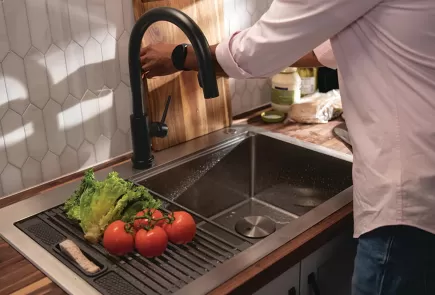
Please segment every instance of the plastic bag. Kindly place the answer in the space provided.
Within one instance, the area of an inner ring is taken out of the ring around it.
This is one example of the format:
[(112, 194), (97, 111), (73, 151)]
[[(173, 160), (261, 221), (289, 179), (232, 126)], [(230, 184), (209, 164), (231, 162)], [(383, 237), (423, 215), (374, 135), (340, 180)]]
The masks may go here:
[(303, 123), (326, 123), (332, 119), (336, 118), (341, 115), (342, 111), (342, 107), (341, 98), (339, 90), (332, 90), (326, 93), (318, 93), (318, 92), (303, 98), (298, 103), (292, 104), (288, 113), (288, 120), (292, 122)]

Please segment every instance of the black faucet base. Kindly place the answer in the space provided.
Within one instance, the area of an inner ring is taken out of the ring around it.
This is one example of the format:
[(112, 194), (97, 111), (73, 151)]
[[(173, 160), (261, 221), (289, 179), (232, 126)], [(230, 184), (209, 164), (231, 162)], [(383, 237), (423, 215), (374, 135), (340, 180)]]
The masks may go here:
[(132, 160), (134, 168), (142, 170), (150, 168), (153, 166), (154, 158), (151, 151), (150, 138), (148, 123), (144, 115), (131, 115), (130, 118), (132, 139), (133, 153)]
[(148, 160), (142, 161), (144, 160), (136, 160), (133, 156), (131, 160), (133, 164), (133, 168), (139, 170), (143, 170), (148, 169), (152, 167), (154, 163), (154, 158), (152, 155)]

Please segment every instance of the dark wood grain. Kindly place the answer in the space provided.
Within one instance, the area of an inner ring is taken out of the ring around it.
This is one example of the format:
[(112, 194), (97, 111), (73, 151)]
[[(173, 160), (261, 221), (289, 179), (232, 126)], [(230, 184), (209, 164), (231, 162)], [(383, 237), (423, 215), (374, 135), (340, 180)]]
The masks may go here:
[[(346, 230), (352, 231), (352, 204), (349, 204), (305, 232), (222, 285), (210, 293), (214, 295), (223, 294), (252, 294), (257, 289), (264, 285), (338, 234)], [(4, 241), (0, 237), (0, 295), (7, 294), (66, 294), (48, 278)], [(272, 131), (295, 137), (301, 140), (328, 147), (335, 150), (349, 154), (350, 150), (342, 142), (335, 138), (332, 132), (333, 128), (343, 121), (337, 120), (326, 124), (312, 125), (290, 124), (266, 124), (262, 122), (258, 111), (250, 114), (247, 118), (237, 120), (233, 123), (259, 126)], [(64, 183), (81, 177), (82, 171), (64, 177), (19, 194), (6, 200), (0, 200), (0, 208), (32, 196), (36, 193), (53, 188)], [(125, 155), (121, 157), (102, 164), (96, 167), (96, 170), (101, 169), (127, 161), (131, 155)]]

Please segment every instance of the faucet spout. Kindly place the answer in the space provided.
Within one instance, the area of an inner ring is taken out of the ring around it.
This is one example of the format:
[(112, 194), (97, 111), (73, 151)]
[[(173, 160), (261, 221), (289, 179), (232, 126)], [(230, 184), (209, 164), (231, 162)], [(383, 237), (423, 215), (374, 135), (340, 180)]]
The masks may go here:
[(202, 31), (198, 26), (191, 18), (181, 11), (170, 7), (158, 7), (150, 10), (141, 16), (133, 27), (129, 42), (129, 61), (130, 79), (133, 108), (130, 118), (133, 150), (132, 162), (135, 169), (146, 169), (151, 167), (153, 163), (153, 157), (151, 152), (150, 135), (146, 112), (143, 105), (141, 86), (142, 81), (141, 74), (140, 52), (143, 35), (152, 24), (158, 21), (167, 21), (172, 23), (181, 29), (188, 38), (196, 54), (199, 65), (199, 79), (202, 85), (205, 98), (211, 98), (219, 96), (216, 76), (208, 42)]

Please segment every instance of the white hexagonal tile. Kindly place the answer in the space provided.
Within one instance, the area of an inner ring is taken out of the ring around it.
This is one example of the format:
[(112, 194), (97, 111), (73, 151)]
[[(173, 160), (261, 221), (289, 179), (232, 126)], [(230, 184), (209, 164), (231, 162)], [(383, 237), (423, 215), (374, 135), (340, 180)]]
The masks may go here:
[(30, 187), (35, 186), (41, 183), (42, 181), (42, 172), (41, 163), (30, 157), (29, 157), (22, 168), (22, 176), (24, 187)]
[(243, 30), (248, 28), (252, 26), (251, 15), (248, 13), (243, 13), (245, 14), (240, 14), (238, 18), (239, 26), (240, 24), (240, 29)]
[(8, 163), (6, 148), (5, 146), (3, 133), (1, 127), (0, 129), (0, 173), (1, 173)]
[(123, 10), (123, 14), (124, 26), (125, 30), (129, 33), (131, 33), (132, 27), (133, 27), (135, 23), (134, 14), (133, 8), (132, 1), (128, 0), (122, 0)]
[[(102, 91), (100, 92), (99, 97), (99, 106), (100, 118), (101, 128), (102, 134), (106, 137), (110, 139), (113, 135), (117, 129), (116, 113), (115, 108), (114, 98), (114, 94), (112, 90), (104, 87)], [(98, 157), (98, 151), (97, 154)]]
[(252, 109), (253, 107), (252, 96), (252, 92), (247, 89), (246, 89), (242, 96), (241, 100), (241, 104), (242, 112), (244, 112)]
[(118, 128), (125, 133), (130, 129), (130, 123), (131, 105), (130, 100), (131, 102), (131, 97), (130, 88), (125, 85), (124, 83), (120, 83), (114, 93), (116, 110), (116, 115)]
[(128, 143), (129, 139), (126, 134), (119, 130), (117, 130), (112, 138), (111, 143), (110, 154), (111, 152), (111, 157), (113, 157), (121, 155), (129, 151), (129, 147)]
[(62, 111), (64, 122), (64, 128), (65, 128), (67, 144), (77, 150), (80, 146), (84, 140), (84, 135), (82, 114), (80, 102), (79, 100), (71, 95), (69, 95), (66, 100), (62, 107)]
[(132, 141), (131, 130), (130, 128), (127, 134), (127, 152), (132, 150)]
[(69, 16), (68, 5), (67, 0), (47, 0), (48, 13), (51, 31), (53, 43), (63, 50), (66, 49), (71, 40), (71, 34), (69, 22)]
[(104, 85), (104, 73), (102, 63), (102, 52), (100, 44), (94, 39), (90, 38), (86, 44), (84, 48), (84, 58), (86, 66), (86, 73), (88, 88), (92, 91), (96, 93), (102, 90), (102, 88)]
[(3, 9), (3, 5), (4, 4), (0, 3), (0, 63), (9, 51), (9, 41), (7, 32), (6, 28), (6, 24)]
[(84, 141), (80, 147), (78, 151), (79, 166), (82, 168), (88, 167), (95, 164), (96, 163), (96, 159), (95, 150), (93, 145), (86, 141)]
[(253, 108), (259, 107), (259, 106), (263, 105), (262, 101), (261, 100), (261, 90), (257, 88), (252, 92), (252, 97), (251, 97)]
[(62, 104), (69, 93), (69, 90), (67, 76), (68, 76), (66, 67), (65, 56), (64, 52), (60, 48), (53, 44), (48, 51), (46, 55), (46, 64), (48, 72), (48, 77), (50, 89), (50, 93), (51, 97), (59, 103)]
[(20, 169), (10, 164), (8, 164), (1, 175), (1, 179), (3, 191), (4, 195), (8, 195), (19, 191), (23, 189), (24, 188)]
[(247, 0), (247, 4), (246, 2), (247, 7), (246, 8), (247, 12), (251, 14), (251, 15), (255, 13), (256, 10), (257, 0)]
[(119, 39), (119, 38), (124, 30), (123, 9), (123, 7), (122, 0), (105, 0), (107, 20), (108, 31), (114, 38)]
[(95, 38), (99, 43), (102, 43), (107, 34), (107, 22), (105, 4), (105, 0), (88, 0), (87, 3), (90, 24), (91, 36)]
[(88, 17), (87, 5), (86, 0), (68, 0), (68, 4), (70, 20), (72, 39), (82, 46), (84, 46), (90, 37), (89, 16)]
[(270, 103), (271, 101), (271, 87), (267, 82), (271, 81), (270, 80), (266, 80), (266, 83), (260, 88), (261, 94), (261, 103), (263, 104)]
[(78, 170), (79, 168), (78, 160), (78, 156), (77, 152), (73, 149), (71, 147), (67, 146), (62, 153), (60, 157), (60, 162), (61, 170), (62, 174), (65, 174), (73, 172)]
[(61, 176), (61, 169), (60, 165), (59, 156), (55, 155), (55, 154), (49, 151), (45, 156), (41, 163), (42, 172), (43, 180), (46, 181), (52, 180), (60, 176)]
[(128, 59), (128, 48), (130, 35), (129, 33), (125, 31), (121, 36), (119, 40), (118, 41), (118, 47), (120, 66), (121, 75), (121, 79), (126, 85), (130, 86), (129, 66)]
[(43, 159), (45, 155), (48, 150), (47, 138), (46, 137), (44, 120), (42, 111), (31, 103), (23, 115), (23, 120), (25, 129), (27, 146), (28, 152), (30, 156), (39, 161)]
[(96, 157), (97, 162), (101, 162), (109, 159), (111, 154), (110, 149), (111, 151), (111, 142), (108, 138), (103, 135), (101, 135), (99, 139), (97, 141), (95, 145)]
[(240, 95), (241, 96), (242, 96), (246, 88), (246, 80), (236, 80), (236, 94)]
[(31, 46), (31, 42), (28, 21), (27, 15), (26, 11), (25, 0), (4, 0), (3, 3), (4, 14), (6, 23), (6, 27), (8, 31), (8, 35), (10, 44), (10, 48), (17, 54), (22, 57), (24, 57)]
[(85, 139), (94, 144), (95, 144), (101, 134), (100, 122), (99, 113), (99, 102), (96, 95), (90, 91), (87, 91), (81, 101), (81, 107), (83, 118), (84, 131)]
[(65, 56), (68, 75), (68, 81), (70, 92), (73, 96), (78, 97), (82, 97), (87, 89), (87, 85), (86, 72), (84, 66), (85, 65), (83, 48), (75, 42), (73, 40), (68, 46), (65, 52)]
[(64, 123), (63, 114), (61, 110), (61, 106), (56, 102), (54, 100), (50, 100), (45, 107), (43, 111), (44, 120), (46, 128), (46, 135), (48, 143), (49, 150), (57, 155), (61, 154), (66, 145), (66, 139), (64, 127)]
[(9, 108), (8, 103), (8, 97), (6, 89), (5, 79), (0, 63), (0, 119), (2, 118), (8, 109)]
[(256, 79), (250, 79), (246, 81), (246, 85), (248, 90), (252, 92), (253, 91), (257, 88), (257, 83)]
[(50, 26), (48, 18), (47, 5), (46, 0), (26, 0), (27, 15), (28, 15), (31, 39), (33, 46), (43, 53), (45, 54), (49, 47), (52, 41), (51, 38), (51, 33)]
[(236, 86), (237, 80), (236, 80), (232, 78), (229, 79), (229, 83), (230, 93), (231, 97), (235, 95), (236, 91)]
[(232, 110), (233, 116), (236, 115), (240, 114), (242, 112), (241, 109), (241, 97), (237, 94), (235, 94), (232, 98)]
[(239, 15), (246, 14), (247, 10), (246, 9), (247, 5), (247, 1), (251, 1), (249, 0), (236, 0), (234, 1), (235, 5), (235, 10), (238, 14)]
[(6, 88), (7, 90), (9, 105), (9, 107), (20, 114), (22, 114), (30, 103), (29, 99), (29, 95), (27, 87), (27, 80), (26, 78), (23, 60), (19, 56), (12, 52), (10, 52), (6, 57), (3, 62), (3, 68)]
[(229, 28), (230, 32), (229, 30), (230, 35), (233, 34), (241, 29), (241, 19), (240, 19), (236, 17), (232, 17), (230, 20)]
[(108, 34), (102, 44), (103, 69), (104, 69), (105, 84), (110, 88), (114, 89), (119, 85), (121, 78), (120, 70), (119, 65), (119, 57), (118, 53), (116, 40), (112, 36)]
[(26, 144), (26, 137), (24, 128), (21, 116), (12, 110), (8, 110), (8, 111), (5, 115), (1, 121), (1, 125), (7, 153), (8, 161), (17, 167), (21, 167), (24, 163), (28, 156)]
[(30, 101), (38, 107), (42, 109), (45, 105), (50, 97), (47, 74), (45, 60), (44, 55), (34, 47), (32, 47), (27, 54), (24, 60), (24, 64), (27, 75), (28, 81), (28, 88), (30, 97)]

